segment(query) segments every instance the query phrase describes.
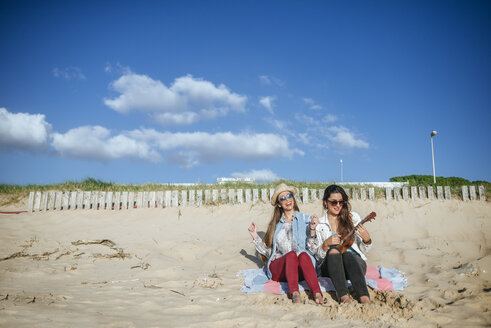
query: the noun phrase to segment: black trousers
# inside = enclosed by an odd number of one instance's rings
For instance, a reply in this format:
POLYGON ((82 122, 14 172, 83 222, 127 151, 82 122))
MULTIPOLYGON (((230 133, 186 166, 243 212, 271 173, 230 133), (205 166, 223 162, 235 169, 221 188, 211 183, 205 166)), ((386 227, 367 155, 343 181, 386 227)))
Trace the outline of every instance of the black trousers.
POLYGON ((343 254, 330 252, 331 249, 329 249, 321 265, 321 275, 327 277, 331 278, 337 294, 338 298, 348 294, 347 280, 350 280, 353 287, 358 297, 365 296, 369 296, 368 289, 366 283, 365 277, 367 266, 364 260, 355 252, 347 251, 343 254))

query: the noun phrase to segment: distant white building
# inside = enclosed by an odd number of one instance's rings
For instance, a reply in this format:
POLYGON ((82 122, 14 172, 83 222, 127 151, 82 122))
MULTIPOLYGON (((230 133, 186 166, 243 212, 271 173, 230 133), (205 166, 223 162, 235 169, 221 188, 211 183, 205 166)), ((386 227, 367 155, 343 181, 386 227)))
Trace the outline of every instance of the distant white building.
POLYGON ((217 184, 233 183, 240 182, 251 183, 255 183, 255 179, 253 178, 217 178, 217 184))

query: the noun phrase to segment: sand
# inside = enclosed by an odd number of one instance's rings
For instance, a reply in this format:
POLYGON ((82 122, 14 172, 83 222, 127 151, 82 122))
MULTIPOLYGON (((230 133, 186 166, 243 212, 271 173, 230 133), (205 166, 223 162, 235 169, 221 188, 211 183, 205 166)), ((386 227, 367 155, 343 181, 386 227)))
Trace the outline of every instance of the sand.
MULTIPOLYGON (((491 325, 491 252, 491 205, 486 202, 438 201, 428 202, 389 202, 379 201, 352 201, 353 209, 363 216, 372 211, 377 211, 377 219, 365 225, 371 234, 374 245, 368 256, 368 264, 399 268, 407 277, 408 287, 399 292, 371 291, 372 304, 364 306, 357 303, 339 305, 326 293, 324 306, 318 306, 303 293, 305 304, 293 305, 287 296, 258 293, 245 294, 240 292, 243 280, 236 275, 241 270, 261 266, 246 228, 253 219, 263 232, 273 210, 269 204, 151 209, 137 209, 117 211, 74 210, 0 215, 0 327, 281 327, 482 327, 491 325)), ((320 214, 321 204, 317 202, 299 205, 303 212, 320 214)))

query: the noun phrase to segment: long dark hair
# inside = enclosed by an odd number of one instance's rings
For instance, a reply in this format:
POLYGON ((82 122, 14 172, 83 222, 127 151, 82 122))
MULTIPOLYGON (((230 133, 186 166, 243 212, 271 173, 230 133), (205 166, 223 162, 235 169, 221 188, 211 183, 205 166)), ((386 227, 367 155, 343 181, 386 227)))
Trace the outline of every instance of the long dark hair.
MULTIPOLYGON (((271 220, 269 221, 267 230, 263 238, 263 241, 267 248, 271 248, 273 244, 274 232, 275 234, 276 227, 278 223, 283 215, 283 211, 284 212, 282 207, 278 206, 279 203, 277 199, 274 209, 271 220)), ((294 195, 293 194, 294 207, 295 211, 300 211, 298 206, 294 195)), ((263 262, 265 263, 267 262, 267 258, 260 254, 259 254, 263 262)))
POLYGON ((334 193, 338 193, 342 195, 342 200, 343 198, 344 203, 338 216, 339 222, 338 229, 340 234, 344 235, 351 231, 354 227, 352 219, 351 210, 351 206, 349 202, 349 197, 345 191, 341 186, 335 185, 330 185, 324 190, 323 202, 323 206, 327 211, 327 204, 329 196, 334 193))

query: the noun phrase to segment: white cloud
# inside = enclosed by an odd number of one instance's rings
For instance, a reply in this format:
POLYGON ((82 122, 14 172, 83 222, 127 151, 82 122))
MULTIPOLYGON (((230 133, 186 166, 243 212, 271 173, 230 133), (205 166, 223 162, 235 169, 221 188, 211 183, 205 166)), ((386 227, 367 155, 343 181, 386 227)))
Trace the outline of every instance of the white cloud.
POLYGON ((318 110, 322 109, 322 107, 314 102, 314 100, 310 98, 305 98, 303 99, 306 104, 310 106, 308 107, 313 110, 318 110))
POLYGON ((286 121, 277 120, 269 118, 266 118, 265 121, 277 129, 287 131, 290 124, 290 122, 286 121))
POLYGON ((176 79, 169 88, 161 82, 145 75, 141 75, 128 72, 112 83, 111 87, 122 95, 113 99, 104 98, 104 103, 109 107, 120 113, 126 113, 134 110, 150 113, 150 116, 163 125, 176 124, 190 124, 203 119, 209 119, 219 116, 224 116, 230 111, 244 112, 247 97, 232 92, 223 84, 216 86, 211 82, 188 75, 176 79))
POLYGON ((271 79, 266 75, 261 75, 260 77, 259 75, 260 82, 264 84, 269 85, 271 84, 271 79))
POLYGON ((67 80, 77 79, 80 80, 84 80, 86 79, 85 75, 81 72, 80 68, 76 67, 69 67, 65 68, 54 68, 53 71, 53 76, 59 78, 57 77, 63 78, 67 80))
POLYGON ((66 134, 54 133, 52 145, 57 153, 63 157, 87 159, 105 161, 113 159, 129 158, 140 159, 155 162, 160 159, 160 155, 149 147, 149 145, 142 141, 138 141, 121 134, 112 137, 109 130, 100 126, 83 126, 69 130, 66 134))
POLYGON ((345 147, 352 148, 369 148, 369 144, 365 141, 360 139, 357 139, 351 131, 345 127, 341 126, 334 126, 329 128, 329 131, 333 134, 328 138, 339 148, 345 147))
POLYGON ((264 106, 271 114, 274 114, 273 109, 273 102, 276 98, 271 96, 267 96, 265 97, 261 97, 259 103, 264 106))
POLYGON ((338 120, 337 116, 330 114, 328 114, 321 120, 325 123, 330 123, 334 122, 338 120))
POLYGON ((51 125, 45 121, 45 115, 39 114, 17 113, 9 113, 6 108, 0 108, 0 149, 12 149, 33 150, 40 151, 48 148, 51 129, 51 125))
POLYGON ((254 178, 256 182, 265 182, 274 181, 280 179, 280 177, 275 174, 275 173, 268 169, 265 169, 261 170, 252 170, 245 172, 235 172, 231 174, 232 177, 243 178, 254 178))
POLYGON ((283 87, 285 84, 285 82, 278 78, 265 75, 260 75, 259 78, 261 84, 268 85, 274 85, 278 87, 283 87))
POLYGON ((150 143, 154 143, 156 147, 165 153, 168 159, 176 163, 184 163, 185 167, 203 162, 212 163, 221 161, 225 159, 237 159, 251 161, 259 161, 279 157, 284 157, 291 158, 294 154, 305 155, 302 151, 297 149, 291 148, 288 141, 285 137, 273 134, 260 134, 245 133, 235 134, 228 132, 211 134, 206 132, 178 133, 164 132, 158 132, 152 129, 145 130, 135 130, 128 133, 132 138, 150 143))

